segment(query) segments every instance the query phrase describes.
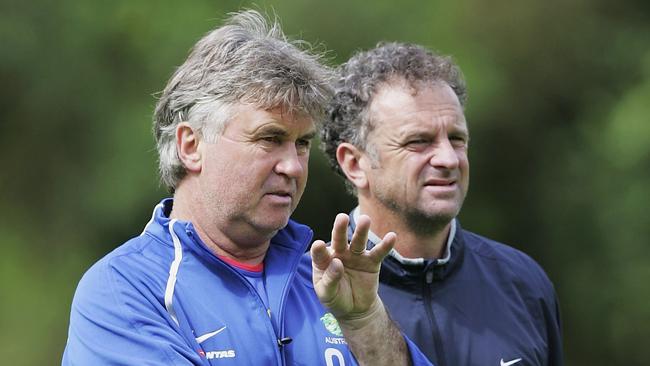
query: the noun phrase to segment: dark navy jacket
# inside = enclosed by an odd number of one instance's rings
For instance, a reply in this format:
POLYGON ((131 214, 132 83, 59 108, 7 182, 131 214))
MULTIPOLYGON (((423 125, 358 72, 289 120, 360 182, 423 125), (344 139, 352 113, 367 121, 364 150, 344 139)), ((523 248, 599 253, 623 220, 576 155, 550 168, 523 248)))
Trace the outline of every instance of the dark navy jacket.
MULTIPOLYGON (((441 366, 494 366, 563 365, 559 308, 553 285, 539 265, 527 255, 511 247, 504 245, 462 229, 456 220, 456 230, 451 247, 451 255, 447 264, 438 264, 435 260, 425 264, 415 265, 405 265, 389 254, 381 266, 379 293, 392 318, 399 323, 406 335, 413 340, 434 364, 441 366)), ((350 234, 354 227, 354 220, 350 219, 350 234)), ((369 241, 369 247, 375 245, 369 241)))

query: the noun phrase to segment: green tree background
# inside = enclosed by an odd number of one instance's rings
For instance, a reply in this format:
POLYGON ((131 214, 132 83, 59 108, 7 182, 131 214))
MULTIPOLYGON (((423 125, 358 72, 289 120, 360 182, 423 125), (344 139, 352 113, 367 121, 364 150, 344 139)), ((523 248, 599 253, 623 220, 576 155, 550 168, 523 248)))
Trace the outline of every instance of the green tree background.
MULTIPOLYGON (((382 39, 415 42, 454 56, 465 72, 470 92, 467 114, 471 131, 472 184, 461 218, 464 227, 524 250, 542 264, 555 284, 562 305, 567 365, 650 365, 650 118, 650 2, 640 0, 490 1, 414 1, 288 0, 253 4, 247 1, 98 1, 60 0, 55 2, 4 0, 0 3, 0 193, 0 363, 15 365, 59 364, 66 338, 70 304, 78 279, 93 262, 142 229, 154 205, 166 195, 156 178, 156 155, 149 127, 156 95, 195 41, 233 10, 251 6, 278 13, 288 34, 323 45, 328 50, 332 66, 344 61, 354 50, 371 47, 382 39)), ((348 211, 354 204, 339 179, 330 172, 320 151, 313 151, 308 189, 294 218, 313 226, 318 237, 326 238, 335 213, 348 211)))

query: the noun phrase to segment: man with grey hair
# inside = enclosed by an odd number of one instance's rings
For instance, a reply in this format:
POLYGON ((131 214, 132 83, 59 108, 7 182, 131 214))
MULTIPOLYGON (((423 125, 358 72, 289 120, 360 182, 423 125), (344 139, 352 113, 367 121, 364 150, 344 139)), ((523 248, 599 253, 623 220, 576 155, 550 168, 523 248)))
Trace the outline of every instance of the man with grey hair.
POLYGON ((351 215, 348 232, 353 232, 362 222, 362 213, 372 218, 367 248, 372 249, 381 243, 380 236, 392 231, 398 235, 397 242, 381 265, 379 293, 391 316, 435 365, 459 366, 464 365, 562 365, 562 351, 558 304, 552 284, 539 265, 522 252, 462 229, 457 218, 468 189, 469 179, 468 145, 469 133, 464 114, 466 90, 461 70, 449 59, 417 45, 388 42, 368 51, 356 53, 342 68, 335 84, 335 95, 328 111, 329 121, 323 125, 323 147, 335 171, 344 177, 349 189, 358 197, 358 206, 351 215))
POLYGON ((429 364, 425 357, 403 336, 389 318, 377 293, 379 265, 396 240, 391 232, 373 250, 365 250, 370 219, 362 217, 348 245, 347 215, 336 217, 330 248, 321 240, 312 244, 311 257, 304 255, 312 237, 309 228, 288 220, 303 192, 307 177, 309 147, 326 101, 330 97, 329 72, 317 59, 287 40, 276 23, 270 26, 258 12, 248 11, 233 15, 226 24, 203 37, 171 78, 155 109, 154 128, 159 154, 161 179, 174 194, 159 204, 142 234, 116 249, 91 267, 78 285, 72 307, 68 340, 62 364, 102 365, 107 364, 136 365, 186 364, 201 365, 374 365, 429 364))

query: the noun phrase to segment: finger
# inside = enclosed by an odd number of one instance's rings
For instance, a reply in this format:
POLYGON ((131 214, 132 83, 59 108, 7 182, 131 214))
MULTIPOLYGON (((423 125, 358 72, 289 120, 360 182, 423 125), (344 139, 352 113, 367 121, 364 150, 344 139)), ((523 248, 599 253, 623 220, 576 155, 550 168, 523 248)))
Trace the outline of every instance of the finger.
POLYGON ((322 301, 325 306, 329 306, 336 297, 339 289, 339 284, 344 272, 344 267, 339 258, 333 258, 330 263, 330 264, 324 272, 318 284, 319 288, 316 291, 320 300, 322 301))
POLYGON ((333 250, 337 253, 343 253, 347 248, 348 241, 347 234, 347 229, 349 221, 348 215, 341 213, 336 216, 333 227, 332 232, 332 241, 331 245, 333 250))
POLYGON ((390 232, 386 234, 381 242, 372 248, 369 255, 371 258, 377 262, 381 262, 385 258, 396 243, 397 236, 394 232, 390 232))
POLYGON ((325 242, 321 240, 316 240, 312 245, 310 251, 313 267, 323 271, 327 269, 330 264, 331 260, 331 256, 325 242))
POLYGON ((371 222, 370 218, 366 215, 361 215, 357 220, 355 229, 350 244, 350 251, 354 254, 358 254, 363 253, 366 247, 371 222))

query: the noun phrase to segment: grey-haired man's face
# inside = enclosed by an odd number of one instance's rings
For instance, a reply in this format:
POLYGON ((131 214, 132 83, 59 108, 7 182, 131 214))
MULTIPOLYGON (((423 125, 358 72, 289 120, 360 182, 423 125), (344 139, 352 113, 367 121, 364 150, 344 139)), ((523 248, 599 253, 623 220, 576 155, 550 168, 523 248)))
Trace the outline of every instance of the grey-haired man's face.
POLYGON ((311 118, 295 115, 289 115, 278 110, 269 111, 258 109, 250 105, 242 105, 237 108, 222 134, 208 142, 202 143, 202 153, 203 159, 200 177, 200 186, 203 203, 210 213, 212 224, 217 226, 224 232, 238 228, 252 229, 260 232, 273 233, 286 225, 291 214, 296 207, 303 193, 307 180, 310 142, 314 135, 314 126, 311 118))

